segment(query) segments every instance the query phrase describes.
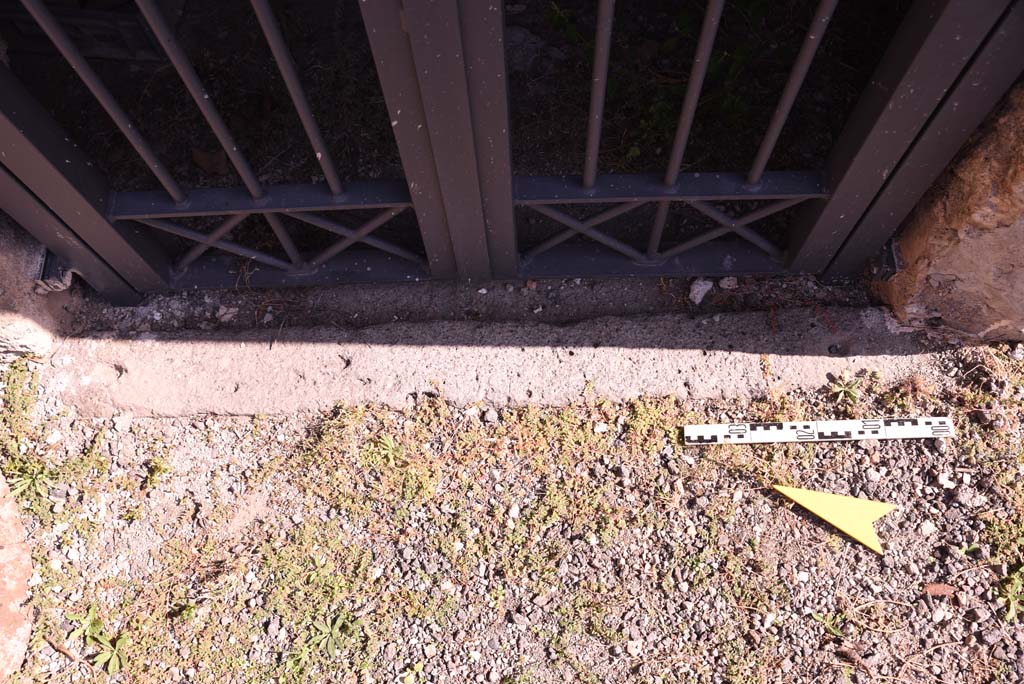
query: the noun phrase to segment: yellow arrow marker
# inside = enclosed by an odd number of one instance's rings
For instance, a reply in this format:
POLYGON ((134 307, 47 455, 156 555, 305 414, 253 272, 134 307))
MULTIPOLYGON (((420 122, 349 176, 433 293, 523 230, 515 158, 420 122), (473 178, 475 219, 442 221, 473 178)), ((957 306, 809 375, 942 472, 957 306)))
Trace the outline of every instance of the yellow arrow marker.
POLYGON ((889 503, 817 491, 775 485, 774 489, 879 554, 883 553, 881 545, 872 523, 897 507, 889 503))

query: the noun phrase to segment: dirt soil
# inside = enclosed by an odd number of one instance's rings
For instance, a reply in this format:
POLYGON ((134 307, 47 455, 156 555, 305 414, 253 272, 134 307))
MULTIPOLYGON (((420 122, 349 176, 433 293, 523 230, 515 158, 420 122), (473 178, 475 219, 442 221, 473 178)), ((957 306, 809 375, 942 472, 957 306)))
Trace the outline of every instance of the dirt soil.
POLYGON ((867 366, 855 377, 823 379, 820 391, 769 395, 748 403, 651 398, 618 405, 587 394, 566 407, 498 409, 484 404, 459 406, 427 394, 403 412, 369 404, 281 417, 83 418, 34 381, 33 363, 19 362, 4 372, 1 468, 22 506, 33 554, 32 599, 35 624, 28 659, 14 681, 219 682, 740 682, 1019 682, 1024 665, 1024 461, 1021 427, 1024 398, 1024 347, 951 350, 931 357, 943 381, 876 377, 867 366), (894 415, 951 414, 959 431, 955 439, 692 448, 682 445, 679 427, 689 423, 894 415), (786 484, 888 501, 899 507, 876 524, 886 552, 878 556, 771 493, 771 484, 786 484))
POLYGON ((657 314, 694 316, 756 311, 770 312, 787 308, 868 307, 872 302, 862 282, 824 283, 813 277, 729 277, 707 282, 712 285, 698 302, 689 298, 695 280, 686 278, 637 279, 560 279, 478 283, 474 285, 442 281, 407 284, 351 284, 333 287, 260 290, 243 287, 227 290, 150 295, 136 307, 113 307, 84 288, 76 289, 66 301, 59 332, 73 337, 112 332, 119 336, 187 330, 222 331, 263 329, 273 331, 322 326, 356 329, 393 322, 454 321, 531 322, 565 325, 607 316, 628 317, 657 314))

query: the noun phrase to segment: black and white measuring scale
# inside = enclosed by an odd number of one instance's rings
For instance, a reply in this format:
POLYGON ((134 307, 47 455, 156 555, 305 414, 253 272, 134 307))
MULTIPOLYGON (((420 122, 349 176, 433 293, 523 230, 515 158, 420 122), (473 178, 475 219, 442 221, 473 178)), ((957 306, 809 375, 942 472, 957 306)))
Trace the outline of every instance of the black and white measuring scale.
POLYGON ((716 444, 737 444, 840 441, 930 438, 949 438, 954 436, 953 422, 947 417, 913 417, 909 418, 884 418, 853 420, 840 420, 692 425, 683 426, 684 442, 689 445, 716 444))

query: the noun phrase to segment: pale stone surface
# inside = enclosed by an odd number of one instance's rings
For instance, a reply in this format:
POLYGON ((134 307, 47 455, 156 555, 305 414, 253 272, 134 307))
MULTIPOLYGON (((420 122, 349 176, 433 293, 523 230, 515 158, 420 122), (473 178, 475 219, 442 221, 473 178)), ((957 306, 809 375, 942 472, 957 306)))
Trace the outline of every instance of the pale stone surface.
POLYGON ((45 250, 19 227, 10 223, 6 217, 0 216, 0 362, 25 354, 44 355, 50 352, 53 346, 53 330, 57 325, 46 298, 34 292, 35 280, 39 277, 45 250))
POLYGON ((267 331, 152 334, 131 338, 68 338, 43 367, 46 384, 83 415, 108 416, 119 414, 176 416, 209 413, 235 415, 270 414, 329 409, 337 402, 349 404, 376 402, 402 407, 417 393, 435 392, 460 405, 484 400, 494 405, 557 404, 573 401, 589 392, 615 401, 643 396, 674 395, 684 398, 742 398, 798 388, 817 389, 829 374, 852 373, 869 366, 891 380, 933 371, 928 356, 911 335, 898 333, 895 322, 884 309, 821 308, 725 314, 693 319, 672 315, 630 318, 603 318, 567 326, 451 321, 389 324, 353 330, 333 328, 285 329, 278 335, 267 331))
POLYGON ((32 571, 30 554, 17 506, 5 480, 0 475, 0 682, 19 670, 24 659, 31 631, 31 624, 28 612, 24 605, 28 597, 28 582, 32 571))
POLYGON ((911 214, 899 238, 899 248, 906 267, 891 280, 877 285, 877 290, 901 321, 917 327, 929 327, 952 332, 963 338, 981 340, 1024 340, 1024 86, 1017 87, 911 214))

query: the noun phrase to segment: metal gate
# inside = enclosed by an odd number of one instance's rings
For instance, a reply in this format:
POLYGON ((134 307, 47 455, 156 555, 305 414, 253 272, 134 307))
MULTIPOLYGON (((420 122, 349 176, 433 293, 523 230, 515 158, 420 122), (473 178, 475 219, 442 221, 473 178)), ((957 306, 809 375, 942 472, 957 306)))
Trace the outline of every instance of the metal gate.
POLYGON ((664 172, 642 174, 602 173, 599 155, 615 13, 614 0, 598 1, 588 116, 579 141, 585 151, 579 176, 514 176, 512 171, 503 3, 450 0, 363 0, 359 5, 405 176, 397 181, 352 179, 335 165, 269 0, 250 2, 324 181, 279 186, 261 183, 156 0, 135 0, 140 16, 242 181, 242 187, 181 187, 59 20, 43 0, 19 2, 147 165, 162 190, 114 190, 13 74, 0 65, 0 206, 101 293, 116 301, 132 301, 145 292, 187 288, 270 287, 436 278, 489 279, 802 273, 844 275, 856 272, 890 237, 912 206, 1023 70, 1024 4, 1007 0, 917 0, 909 10, 822 169, 770 171, 772 155, 839 0, 821 0, 804 37, 748 169, 681 173, 725 2, 707 0, 664 172), (683 203, 708 219, 704 233, 670 240, 665 230, 673 207, 683 203), (655 205, 652 222, 631 241, 602 230, 602 225, 646 205, 655 205), (516 211, 533 212, 557 223, 560 230, 522 249, 516 211), (414 245, 381 237, 377 229, 412 213, 419 231, 414 245), (265 221, 277 243, 254 245, 233 238, 244 222, 265 221), (298 226, 335 235, 333 244, 314 250, 305 248, 294 238, 298 226), (757 222, 796 207, 782 234, 765 235, 757 222), (194 217, 219 217, 216 227, 203 232, 185 224, 194 217), (169 248, 160 233, 187 241, 186 248, 169 248), (587 213, 575 204, 600 207, 587 213))

